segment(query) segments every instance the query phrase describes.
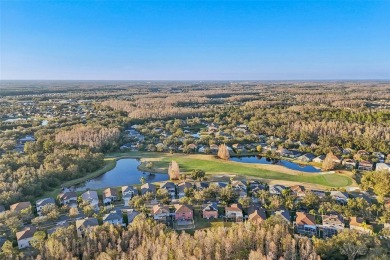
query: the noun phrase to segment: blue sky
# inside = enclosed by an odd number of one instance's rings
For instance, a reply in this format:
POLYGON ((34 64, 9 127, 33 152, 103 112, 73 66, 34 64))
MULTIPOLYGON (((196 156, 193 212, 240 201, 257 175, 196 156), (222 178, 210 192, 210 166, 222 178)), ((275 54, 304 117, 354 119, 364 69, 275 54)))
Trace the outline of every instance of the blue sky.
POLYGON ((64 1, 13 1, 1 0, 0 49, 0 79, 87 79, 166 80, 175 79, 179 80, 206 79, 212 80, 247 79, 259 80, 312 79, 390 79, 390 1, 351 1, 277 1, 77 1, 72 0, 64 1))

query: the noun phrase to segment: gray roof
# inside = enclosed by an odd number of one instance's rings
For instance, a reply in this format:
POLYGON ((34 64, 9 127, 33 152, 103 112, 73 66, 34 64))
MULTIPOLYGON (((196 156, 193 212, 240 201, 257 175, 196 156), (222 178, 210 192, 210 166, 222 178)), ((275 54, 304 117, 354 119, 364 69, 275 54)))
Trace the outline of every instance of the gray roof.
POLYGON ((179 184, 178 185, 178 192, 185 192, 183 191, 187 188, 193 188, 193 184, 188 182, 183 182, 179 184))
POLYGON ((59 224, 58 224, 54 227, 47 230, 47 234, 49 235, 52 234, 60 228, 65 228, 69 226, 68 222, 63 222, 59 224))
POLYGON ((129 224, 132 223, 135 217, 141 213, 133 209, 131 209, 127 211, 128 222, 129 224))
POLYGON ((103 221, 116 220, 122 220, 123 218, 123 217, 120 211, 113 211, 109 213, 104 215, 103 217, 103 221))
POLYGON ((141 193, 144 194, 147 192, 150 192, 155 193, 156 191, 156 186, 154 184, 148 183, 146 183, 142 185, 141 188, 141 193))
POLYGON ((84 218, 86 219, 77 220, 76 223, 76 227, 77 229, 81 227, 86 228, 86 227, 97 226, 98 224, 98 220, 95 218, 84 218))
POLYGON ((216 202, 209 202, 211 203, 204 204, 202 207, 202 211, 216 211, 218 210, 218 206, 216 202))
POLYGON ((92 190, 85 192, 81 195, 82 199, 86 201, 93 200, 98 200, 98 195, 96 191, 90 191, 92 190))
POLYGON ((172 182, 166 182, 162 184, 161 184, 160 188, 170 189, 171 188, 175 188, 175 184, 172 182))
POLYGON ((45 198, 40 200, 39 199, 36 203, 37 208, 38 207, 40 206, 44 206, 50 204, 55 204, 55 200, 52 198, 45 198))
POLYGON ((291 222, 291 217, 289 211, 286 209, 281 209, 276 211, 272 214, 275 215, 280 216, 284 219, 289 222, 291 222))

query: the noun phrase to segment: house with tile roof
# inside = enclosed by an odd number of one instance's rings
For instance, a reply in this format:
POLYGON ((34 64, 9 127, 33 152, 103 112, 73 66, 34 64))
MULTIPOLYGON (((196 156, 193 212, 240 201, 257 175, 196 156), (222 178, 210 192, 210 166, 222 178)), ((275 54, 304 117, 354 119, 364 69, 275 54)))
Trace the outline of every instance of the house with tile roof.
POLYGON ((108 205, 114 202, 119 200, 119 194, 118 190, 117 190, 113 188, 108 188, 103 191, 103 203, 106 205, 108 205))
POLYGON ((165 221, 170 215, 170 210, 168 205, 158 204, 153 206, 152 211, 153 218, 156 220, 161 220, 165 221))
POLYGON ((296 212, 296 217, 295 224, 297 232, 298 233, 304 235, 311 236, 315 236, 317 233, 317 228, 315 220, 315 218, 313 215, 303 212, 296 212))
POLYGON ((193 210, 190 206, 186 205, 178 204, 176 204, 174 205, 175 209, 175 220, 193 220, 193 210))
POLYGON ((243 214, 241 205, 240 205, 236 203, 225 207, 225 217, 228 219, 233 220, 237 222, 242 222, 243 220, 243 214))
POLYGON ((253 210, 248 216, 248 221, 249 221, 255 224, 260 224, 265 221, 267 217, 266 218, 266 213, 264 208, 260 208, 253 210))

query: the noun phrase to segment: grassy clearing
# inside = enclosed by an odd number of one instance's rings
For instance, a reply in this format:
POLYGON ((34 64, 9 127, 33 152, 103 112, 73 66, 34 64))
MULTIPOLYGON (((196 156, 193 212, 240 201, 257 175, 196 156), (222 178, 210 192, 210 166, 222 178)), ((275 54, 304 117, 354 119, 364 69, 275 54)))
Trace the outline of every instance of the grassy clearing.
POLYGON ((231 162, 227 162, 219 160, 212 160, 208 159, 206 160, 182 157, 173 157, 164 158, 159 162, 153 162, 159 168, 167 167, 171 160, 176 160, 179 164, 182 171, 188 172, 194 169, 202 169, 208 174, 231 173, 231 174, 261 178, 308 183, 318 184, 323 186, 334 187, 341 187, 351 185, 352 181, 349 177, 337 174, 316 174, 314 173, 310 174, 306 173, 296 174, 290 174, 273 171, 261 168, 261 165, 231 162))
POLYGON ((296 182, 314 184, 329 187, 345 187, 353 184, 352 179, 346 174, 328 174, 306 173, 300 173, 286 168, 281 172, 274 170, 266 169, 267 165, 243 163, 228 161, 224 161, 217 159, 213 155, 187 154, 151 153, 144 152, 129 152, 110 155, 119 158, 133 157, 153 161, 153 167, 150 171, 161 172, 166 172, 170 161, 175 159, 179 164, 182 172, 189 172, 195 169, 203 169, 208 175, 224 174, 228 174, 258 178, 296 182))

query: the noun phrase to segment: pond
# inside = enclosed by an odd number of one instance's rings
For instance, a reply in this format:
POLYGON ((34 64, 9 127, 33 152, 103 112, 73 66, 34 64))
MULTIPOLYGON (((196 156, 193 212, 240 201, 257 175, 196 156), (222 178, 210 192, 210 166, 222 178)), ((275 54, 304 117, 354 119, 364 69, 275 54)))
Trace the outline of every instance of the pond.
POLYGON ((280 165, 285 167, 289 169, 295 170, 303 172, 314 173, 321 172, 321 170, 313 166, 309 165, 300 165, 300 164, 284 160, 278 160, 257 156, 246 156, 244 157, 234 157, 230 158, 230 160, 238 162, 250 163, 265 164, 269 164, 280 165))
POLYGON ((136 168, 141 164, 140 159, 121 159, 117 161, 115 168, 97 177, 87 181, 84 183, 76 187, 76 191, 83 191, 89 189, 99 189, 111 187, 123 186, 127 185, 140 184, 141 177, 145 178, 147 182, 155 182, 168 180, 169 178, 168 174, 157 173, 157 174, 144 173, 136 168))

